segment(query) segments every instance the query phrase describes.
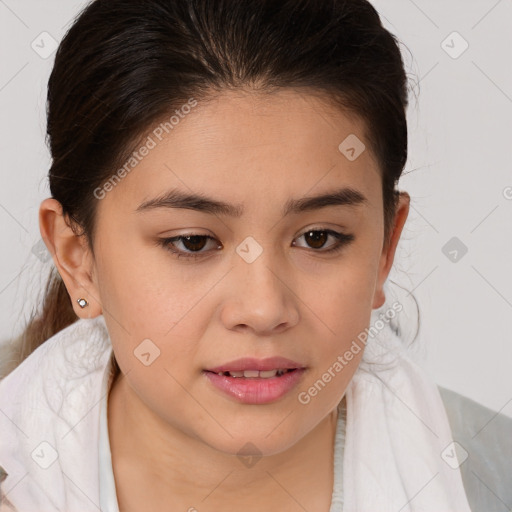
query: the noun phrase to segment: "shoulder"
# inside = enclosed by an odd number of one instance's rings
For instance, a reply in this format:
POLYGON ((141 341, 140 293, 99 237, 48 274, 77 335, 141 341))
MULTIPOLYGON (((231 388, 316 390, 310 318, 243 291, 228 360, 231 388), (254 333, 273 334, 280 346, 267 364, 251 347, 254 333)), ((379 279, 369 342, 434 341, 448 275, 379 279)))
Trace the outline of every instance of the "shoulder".
POLYGON ((39 346, 14 369, 0 380, 0 464, 4 481, 0 481, 0 493, 7 492, 13 505, 19 510, 88 510, 85 498, 98 500, 97 453, 99 414, 101 398, 105 396, 104 384, 108 376, 109 362, 113 352, 103 317, 91 319, 81 319, 58 332, 39 346), (51 463, 40 467, 45 471, 35 471, 34 462, 40 463, 32 456, 37 449, 37 457, 47 457, 51 463), (81 480, 82 484, 79 490, 74 483, 81 480))
POLYGON ((467 457, 462 463, 460 467, 461 474, 469 503, 473 511, 477 512, 481 511, 490 512, 508 510, 512 507, 512 418, 488 408, 469 398, 449 389, 438 386, 439 391, 445 407, 452 432, 453 440, 460 445, 461 454, 465 457, 467 451, 467 457))

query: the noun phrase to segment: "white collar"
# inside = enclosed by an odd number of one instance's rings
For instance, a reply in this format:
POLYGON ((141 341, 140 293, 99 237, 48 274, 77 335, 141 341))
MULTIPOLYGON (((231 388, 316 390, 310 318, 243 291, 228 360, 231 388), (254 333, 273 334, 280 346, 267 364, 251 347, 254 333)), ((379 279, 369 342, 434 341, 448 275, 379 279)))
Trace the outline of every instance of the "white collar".
POLYGON ((19 366, 0 381, 0 429, 2 433, 0 448, 0 463, 8 475, 1 489, 20 512, 36 510, 97 512, 99 508, 98 450, 99 420, 102 392, 109 384, 112 350, 103 315, 92 319, 79 319, 43 343, 19 366))

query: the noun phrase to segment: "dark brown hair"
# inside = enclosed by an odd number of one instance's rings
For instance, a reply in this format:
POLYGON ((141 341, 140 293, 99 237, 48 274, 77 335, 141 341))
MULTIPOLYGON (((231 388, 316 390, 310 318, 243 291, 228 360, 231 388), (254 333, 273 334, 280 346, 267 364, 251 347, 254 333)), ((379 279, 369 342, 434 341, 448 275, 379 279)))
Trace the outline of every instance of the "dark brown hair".
MULTIPOLYGON (((367 0, 94 0, 83 9, 59 45, 48 85, 47 108, 47 140, 53 161, 48 174, 51 196, 60 202, 66 217, 79 235, 85 237, 93 254, 96 204, 98 200, 93 193, 120 168, 149 129, 193 97, 203 103, 225 91, 243 88, 265 93, 291 88, 324 97, 341 109, 362 119, 366 128, 365 137, 381 171, 384 219, 384 240, 388 242, 396 211, 398 193, 395 188, 407 161, 407 79, 397 39, 383 27, 377 12, 367 0)), ((78 319, 64 284, 58 273, 51 270, 41 311, 34 313, 21 337, 18 364, 49 337, 78 319)))

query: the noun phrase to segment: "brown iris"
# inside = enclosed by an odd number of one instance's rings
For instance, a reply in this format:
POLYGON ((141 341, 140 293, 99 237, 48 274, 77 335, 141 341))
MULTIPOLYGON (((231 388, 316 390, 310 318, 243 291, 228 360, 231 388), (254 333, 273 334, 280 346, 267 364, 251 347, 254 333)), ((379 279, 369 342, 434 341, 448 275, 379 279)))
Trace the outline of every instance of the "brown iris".
POLYGON ((208 238, 203 235, 193 235, 191 236, 183 236, 182 241, 183 245, 188 249, 186 250, 195 251, 199 251, 207 244, 208 238))
POLYGON ((316 248, 322 248, 325 243, 328 236, 328 234, 324 231, 317 231, 319 230, 313 231, 314 230, 304 233, 305 241, 306 239, 306 242, 308 237, 312 239, 313 243, 313 244, 308 243, 311 247, 316 248))

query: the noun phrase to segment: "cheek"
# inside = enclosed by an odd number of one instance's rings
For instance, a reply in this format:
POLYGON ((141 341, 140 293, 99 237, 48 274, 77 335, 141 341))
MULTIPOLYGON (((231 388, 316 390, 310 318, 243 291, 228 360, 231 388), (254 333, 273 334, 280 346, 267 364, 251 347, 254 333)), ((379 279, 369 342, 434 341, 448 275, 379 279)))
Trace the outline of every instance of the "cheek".
POLYGON ((308 294, 307 303, 314 305, 315 311, 330 329, 332 335, 339 338, 345 338, 360 329, 367 327, 370 318, 373 299, 376 283, 376 266, 374 262, 356 255, 340 263, 321 276, 316 275, 316 283, 313 288, 312 283, 304 286, 304 293, 308 294), (306 286, 309 286, 309 292, 307 292, 306 286))
POLYGON ((373 261, 355 258, 339 266, 338 272, 332 272, 330 279, 324 279, 322 289, 313 294, 310 293, 305 303, 315 304, 315 313, 317 317, 315 324, 319 326, 316 332, 315 371, 309 383, 320 380, 319 386, 329 381, 327 392, 321 392, 327 401, 335 400, 345 389, 360 363, 364 349, 364 337, 370 323, 376 276, 376 267, 373 261))
MULTIPOLYGON (((197 279, 187 279, 191 271, 183 272, 182 267, 162 248, 142 244, 126 243, 121 251, 120 239, 113 238, 103 245, 97 263, 99 290, 105 316, 109 315, 129 333, 137 333, 142 336, 160 338, 168 334, 170 330, 192 311, 199 297, 205 293, 205 280, 197 279)), ((212 279, 206 278, 206 285, 212 279)))

